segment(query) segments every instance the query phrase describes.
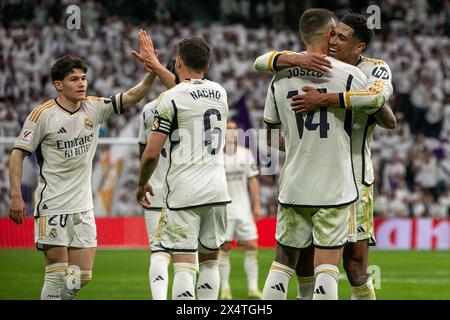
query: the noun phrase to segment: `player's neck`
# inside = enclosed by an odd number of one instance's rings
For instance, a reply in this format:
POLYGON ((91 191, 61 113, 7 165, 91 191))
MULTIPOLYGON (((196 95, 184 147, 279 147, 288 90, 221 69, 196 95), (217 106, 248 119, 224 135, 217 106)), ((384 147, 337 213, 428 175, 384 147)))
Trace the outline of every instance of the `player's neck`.
POLYGON ((74 101, 67 99, 64 95, 60 94, 59 93, 57 100, 58 104, 59 104, 65 109, 71 112, 75 112, 75 111, 79 110, 81 102, 82 101, 74 101))
POLYGON ((204 74, 200 72, 201 73, 192 70, 184 69, 180 69, 179 71, 179 75, 180 81, 183 81, 189 79, 202 79, 204 78, 204 74))
POLYGON ((326 43, 316 43, 308 45, 307 50, 308 53, 322 54, 327 55, 328 51, 328 44, 326 43))

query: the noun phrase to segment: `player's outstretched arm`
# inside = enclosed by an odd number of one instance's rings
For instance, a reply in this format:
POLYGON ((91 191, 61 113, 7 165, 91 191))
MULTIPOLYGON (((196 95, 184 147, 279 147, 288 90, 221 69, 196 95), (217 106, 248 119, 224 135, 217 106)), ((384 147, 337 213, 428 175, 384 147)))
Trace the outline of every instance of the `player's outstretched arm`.
POLYGON ((146 70, 150 70, 158 76, 163 84, 169 89, 176 85, 176 80, 174 74, 171 72, 161 64, 157 56, 157 51, 154 47, 153 43, 151 39, 148 35, 145 30, 140 30, 139 34, 140 52, 138 53, 133 50, 132 53, 144 66, 146 70))
POLYGON ((387 129, 395 129, 396 125, 396 118, 393 111, 390 106, 386 103, 383 107, 378 110, 374 115, 376 119, 376 123, 381 127, 387 129))
POLYGON ((324 55, 316 54, 300 54, 290 51, 271 51, 256 58, 254 65, 255 69, 262 72, 275 72, 287 68, 296 67, 300 67, 303 69, 314 71, 320 73, 325 73, 332 67, 331 63, 326 59, 324 55))
POLYGON ((145 95, 149 92, 150 88, 151 88, 155 78, 155 74, 151 73, 148 73, 141 82, 140 82, 135 86, 123 93, 122 98, 122 104, 123 108, 126 108, 137 103, 143 99, 145 95))
POLYGON ((25 212, 26 208, 23 199, 21 189, 21 182, 23 166, 23 160, 25 156, 25 152, 21 150, 17 149, 13 149, 10 157, 9 164, 10 195, 10 204, 9 217, 17 224, 22 224, 24 220, 25 216, 25 212))
POLYGON ((293 111, 302 113, 312 111, 318 107, 337 107, 356 110, 365 112, 369 114, 373 114, 382 108, 386 101, 388 101, 393 92, 391 80, 391 72, 389 67, 384 61, 378 60, 374 60, 370 74, 372 75, 367 79, 367 83, 365 89, 354 90, 338 93, 319 93, 311 87, 306 87, 302 88, 305 93, 292 97, 291 107, 293 111))

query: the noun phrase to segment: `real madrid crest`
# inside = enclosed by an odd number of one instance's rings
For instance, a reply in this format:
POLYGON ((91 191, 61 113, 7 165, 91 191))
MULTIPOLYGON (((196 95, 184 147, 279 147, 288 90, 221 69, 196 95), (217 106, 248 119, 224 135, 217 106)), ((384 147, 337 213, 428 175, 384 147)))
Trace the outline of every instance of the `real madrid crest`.
POLYGON ((160 124, 159 119, 158 117, 154 117, 153 123, 152 126, 152 130, 155 130, 159 128, 159 122, 160 124))
POLYGON ((55 240, 57 236, 57 232, 56 228, 52 228, 49 233, 48 236, 49 238, 54 240, 54 238, 55 240))
POLYGON ((92 130, 94 126, 93 122, 87 117, 85 117, 84 120, 84 124, 86 129, 88 130, 92 130))

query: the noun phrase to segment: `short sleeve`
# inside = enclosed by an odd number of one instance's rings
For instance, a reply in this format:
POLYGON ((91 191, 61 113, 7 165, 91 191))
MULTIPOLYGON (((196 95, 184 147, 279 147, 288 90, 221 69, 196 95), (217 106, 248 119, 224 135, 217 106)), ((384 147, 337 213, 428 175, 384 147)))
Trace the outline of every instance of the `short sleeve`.
POLYGON ((264 110, 264 122, 268 124, 279 124, 281 123, 275 98, 275 91, 274 80, 272 80, 270 87, 269 87, 267 92, 264 110))
POLYGON ((151 130, 153 131, 160 132, 166 134, 170 134, 171 132, 172 123, 174 115, 174 108, 172 104, 173 102, 163 93, 158 99, 156 108, 154 112, 154 117, 152 126, 151 130))
POLYGON ((147 126, 145 120, 146 112, 144 109, 139 118, 139 126, 138 143, 141 144, 147 144, 147 131, 148 133, 147 126))
POLYGON ((91 96, 87 97, 87 101, 94 104, 97 116, 98 123, 102 123, 106 121, 112 114, 122 114, 124 111, 122 100, 123 93, 113 95, 108 98, 96 97, 91 96))
POLYGON ((38 146, 41 142, 44 135, 45 123, 45 119, 40 116, 39 112, 33 111, 26 119, 23 126, 19 136, 16 140, 14 144, 14 149, 19 149, 31 154, 36 150, 38 146))

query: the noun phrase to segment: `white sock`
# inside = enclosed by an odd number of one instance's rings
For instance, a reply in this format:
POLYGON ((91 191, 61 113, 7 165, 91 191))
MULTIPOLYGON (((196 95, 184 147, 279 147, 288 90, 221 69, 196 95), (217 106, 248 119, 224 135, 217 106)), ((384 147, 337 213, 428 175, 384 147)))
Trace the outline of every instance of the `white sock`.
POLYGON ((156 252, 151 254, 150 258, 149 277, 150 288, 153 300, 167 300, 168 282, 168 268, 170 261, 170 254, 165 252, 156 252))
POLYGON ((61 290, 64 284, 64 279, 67 269, 68 263, 56 263, 46 266, 45 271, 44 284, 41 293, 41 300, 61 300, 61 290))
POLYGON ((172 300, 195 300, 195 289, 194 282, 196 271, 196 267, 194 263, 181 262, 181 263, 173 263, 174 271, 174 277, 172 291, 172 300))
POLYGON ((274 261, 271 266, 269 273, 264 286, 263 293, 263 300, 286 300, 289 281, 294 271, 294 270, 289 267, 282 264, 274 261))
POLYGON ((220 283, 219 264, 219 260, 207 260, 199 264, 200 269, 199 278, 197 282, 197 295, 199 300, 217 300, 218 298, 220 283))
POLYGON ((376 300, 376 297, 374 288, 371 277, 369 276, 367 283, 361 286, 355 287, 351 287, 352 291, 351 300, 376 300))
POLYGON ((73 300, 79 290, 85 286, 92 278, 92 270, 80 270, 77 268, 73 268, 71 265, 68 269, 67 275, 64 280, 64 285, 61 291, 61 300, 73 300))
POLYGON ((245 252, 244 263, 244 269, 246 273, 247 278, 248 292, 255 292, 259 291, 258 284, 258 267, 257 254, 257 250, 246 250, 245 252))
POLYGON ((315 283, 315 278, 314 276, 304 277, 297 276, 297 287, 298 293, 297 300, 311 300, 313 299, 313 295, 315 283))
POLYGON ((230 251, 222 251, 220 252, 219 261, 220 285, 222 290, 228 290, 230 289, 230 285, 229 280, 231 267, 230 264, 230 251))
POLYGON ((315 285, 313 297, 313 300, 338 300, 338 289, 339 271, 338 267, 333 265, 327 264, 323 264, 318 266, 314 269, 315 277, 315 285))

